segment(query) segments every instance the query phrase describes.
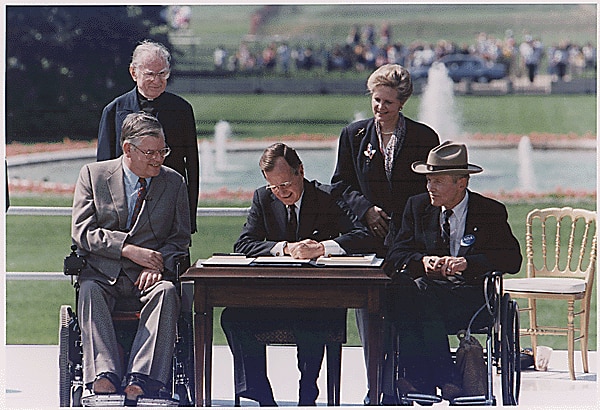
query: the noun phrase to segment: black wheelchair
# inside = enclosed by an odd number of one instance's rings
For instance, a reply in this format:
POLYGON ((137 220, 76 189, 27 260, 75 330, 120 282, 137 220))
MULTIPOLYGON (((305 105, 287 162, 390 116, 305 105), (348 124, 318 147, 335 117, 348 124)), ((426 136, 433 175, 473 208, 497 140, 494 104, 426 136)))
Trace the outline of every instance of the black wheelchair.
MULTIPOLYGON (((486 374, 485 393, 467 396, 460 396, 450 400, 450 405, 493 406, 498 404, 494 392, 494 366, 501 378, 502 406, 513 406, 518 404, 520 391, 521 377, 519 330, 520 325, 518 305, 508 294, 504 294, 502 283, 502 272, 488 272, 484 281, 484 288, 485 304, 476 310, 467 326, 462 329, 448 329, 450 335, 456 335, 461 333, 467 337, 476 334, 485 335, 485 343, 483 349, 483 360, 487 369, 486 374)), ((436 395, 415 393, 401 394, 397 392, 397 401, 403 405, 412 405, 416 403, 422 405, 431 405, 442 401, 442 396, 436 395)), ((397 353, 394 362, 396 377, 399 377, 400 367, 397 353)), ((457 352, 453 350, 453 358, 456 362, 457 352)))
MULTIPOLYGON (((181 312, 178 320, 176 342, 172 362, 172 377, 171 385, 160 391, 157 397, 140 397, 137 402, 137 406, 157 407, 162 406, 195 406, 195 397, 193 327, 193 283, 179 282, 179 278, 190 265, 189 256, 178 259, 176 266, 176 284, 181 300, 181 312)), ((61 407, 122 407, 130 404, 125 402, 125 394, 84 395, 85 388, 83 380, 83 352, 77 314, 69 305, 62 305, 60 311, 59 348, 59 399, 61 407)), ((119 343, 122 348, 122 361, 127 361, 136 331, 140 313, 135 307, 124 304, 116 306, 113 316, 113 322, 119 343)), ((76 278, 85 264, 85 259, 77 253, 77 247, 72 245, 70 254, 64 259, 64 274, 70 276, 76 292, 76 307, 79 287, 76 278)))

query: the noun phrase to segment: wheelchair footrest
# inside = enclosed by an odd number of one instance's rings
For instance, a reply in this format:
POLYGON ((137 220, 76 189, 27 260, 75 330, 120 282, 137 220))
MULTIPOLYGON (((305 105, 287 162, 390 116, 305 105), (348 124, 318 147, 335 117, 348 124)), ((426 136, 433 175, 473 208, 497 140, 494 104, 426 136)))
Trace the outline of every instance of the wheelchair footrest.
POLYGON ((402 400, 404 400, 412 402, 416 402, 420 404, 431 404, 438 403, 442 402, 442 398, 438 395, 425 394, 419 393, 407 393, 406 395, 402 396, 402 400))
POLYGON ((83 407, 125 407, 125 394, 93 394, 91 395, 82 397, 81 402, 83 407))
POLYGON ((467 406, 484 406, 495 405, 495 400, 489 400, 483 395, 479 396, 467 396, 454 398, 450 402, 451 405, 460 406, 460 405, 467 406))
POLYGON ((147 407, 176 407, 179 405, 179 401, 169 398, 140 397, 136 402, 127 400, 125 394, 93 394, 82 398, 81 403, 83 407, 128 407, 132 406, 147 407))
POLYGON ((177 400, 166 398, 150 398, 142 397, 137 400, 137 406, 146 407, 176 407, 180 404, 177 400))

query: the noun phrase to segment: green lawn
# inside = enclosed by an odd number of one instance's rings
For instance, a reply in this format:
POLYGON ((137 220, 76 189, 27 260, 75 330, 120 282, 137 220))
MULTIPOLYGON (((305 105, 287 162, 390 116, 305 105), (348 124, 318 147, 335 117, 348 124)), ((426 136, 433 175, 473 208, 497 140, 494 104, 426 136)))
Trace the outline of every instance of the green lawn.
MULTIPOLYGON (((58 344, 58 318, 60 306, 64 304, 74 305, 74 291, 68 281, 17 281, 9 280, 6 284, 6 343, 11 344, 58 344)), ((9 215, 6 219, 7 249, 6 248, 7 271, 61 271, 62 261, 70 246, 69 233, 70 217, 30 217, 9 215)), ((244 217, 203 217, 198 220, 198 233, 194 234, 191 252, 193 259, 204 258, 215 252, 231 252, 233 242, 237 239, 244 221, 244 217)), ((523 248, 525 241, 524 221, 527 212, 536 207, 555 206, 553 202, 529 204, 508 204, 509 220, 515 235, 523 248)), ((21 205, 70 206, 70 198, 15 198, 12 205, 21 205)), ((560 302, 541 303, 540 310, 545 317, 558 324, 560 320, 563 307, 560 302)), ((359 341, 354 320, 354 313, 350 311, 348 317, 348 345, 358 345, 359 341)), ((596 347, 596 303, 594 298, 590 329, 590 348, 596 347)), ((566 349, 566 338, 555 338, 541 338, 540 343, 558 349, 566 349)), ((215 326, 215 344, 226 344, 220 326, 215 326)), ((594 209, 596 205, 589 203, 569 203, 570 206, 594 209)), ((215 314, 215 323, 219 323, 220 309, 215 314)), ((521 320, 527 324, 526 315, 522 313, 521 320)), ((519 276, 525 274, 523 267, 519 276)), ((523 339, 523 344, 527 345, 527 339, 523 339)))
MULTIPOLYGON (((212 138, 215 124, 220 120, 229 121, 232 127, 232 138, 257 138, 303 134, 316 134, 337 137, 342 127, 353 120, 355 113, 362 113, 365 118, 371 117, 370 100, 368 96, 318 95, 236 95, 190 94, 183 96, 193 105, 200 138, 212 138)), ((455 96, 456 110, 459 114, 461 129, 464 133, 505 134, 527 135, 533 132, 559 134, 596 135, 596 95, 507 95, 490 97, 470 96, 455 96)), ((417 120, 419 116, 420 96, 413 95, 402 110, 407 117, 417 120)))

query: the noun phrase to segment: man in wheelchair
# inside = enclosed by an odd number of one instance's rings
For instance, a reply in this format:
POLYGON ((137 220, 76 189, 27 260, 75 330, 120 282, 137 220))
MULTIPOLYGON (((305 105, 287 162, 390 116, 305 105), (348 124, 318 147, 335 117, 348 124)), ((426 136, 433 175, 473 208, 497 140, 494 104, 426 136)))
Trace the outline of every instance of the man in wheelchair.
POLYGON ((468 163, 467 150, 464 145, 447 141, 430 150, 427 161, 418 161, 412 164, 413 171, 427 176, 427 193, 411 197, 407 202, 400 231, 397 235, 386 257, 387 272, 394 280, 389 302, 390 316, 399 333, 399 367, 396 387, 400 398, 410 393, 436 395, 436 387, 441 390, 442 398, 451 401, 462 393, 461 380, 452 358, 447 335, 455 329, 465 329, 474 313, 485 303, 483 280, 485 273, 492 271, 515 273, 519 271, 522 260, 519 244, 509 227, 505 205, 467 189, 470 175, 483 171, 480 167, 468 163))
POLYGON ((121 142, 123 155, 117 159, 88 164, 81 169, 75 189, 72 216, 72 241, 86 261, 78 277, 79 293, 77 306, 83 351, 83 381, 94 394, 124 394, 130 403, 135 403, 140 396, 151 397, 157 394, 170 380, 177 321, 180 309, 180 299, 174 284, 176 260, 188 254, 190 242, 190 215, 185 180, 178 173, 162 165, 170 150, 166 145, 162 128, 156 117, 143 113, 128 114, 123 123, 121 142), (122 299, 133 299, 141 311, 128 362, 123 369, 111 315, 116 306, 122 299))

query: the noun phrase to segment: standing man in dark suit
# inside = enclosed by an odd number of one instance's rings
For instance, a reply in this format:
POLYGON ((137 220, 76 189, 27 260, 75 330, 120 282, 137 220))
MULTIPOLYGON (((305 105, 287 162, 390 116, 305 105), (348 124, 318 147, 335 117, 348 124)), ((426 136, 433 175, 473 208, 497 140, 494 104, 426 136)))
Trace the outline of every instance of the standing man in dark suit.
POLYGON ((170 75, 170 53, 164 45, 145 39, 134 50, 129 68, 130 75, 137 85, 134 89, 116 98, 103 109, 98 135, 97 160, 100 161, 117 158, 123 153, 120 141, 121 128, 124 118, 130 113, 144 111, 158 118, 163 128, 167 145, 171 150, 171 154, 165 159, 164 164, 180 173, 185 179, 187 185, 192 233, 196 232, 196 218, 199 189, 199 161, 195 120, 192 106, 181 97, 166 91, 167 81, 170 75))
MULTIPOLYGON (((320 183, 304 179, 303 165, 295 150, 281 143, 276 143, 267 148, 261 157, 259 164, 268 185, 255 191, 251 208, 242 232, 233 249, 249 256, 276 256, 289 255, 294 258, 311 259, 326 255, 341 255, 367 251, 373 245, 367 231, 347 209, 343 209, 320 183)), ((234 357, 236 394, 257 401, 263 406, 276 405, 266 371, 266 347, 254 339, 254 333, 261 330, 277 329, 279 323, 294 326, 298 349, 298 365, 301 375, 299 397, 299 406, 314 406, 318 395, 317 381, 324 353, 324 336, 331 323, 345 319, 345 310, 325 309, 261 309, 226 308, 220 319, 234 357)))
POLYGON ((470 175, 483 171, 480 167, 468 163, 467 149, 465 145, 447 141, 431 150, 426 161, 417 161, 412 164, 413 171, 427 176, 427 193, 414 196, 407 201, 401 228, 392 245, 386 259, 389 274, 394 278, 398 289, 392 310, 400 334, 400 349, 401 377, 397 385, 401 394, 412 392, 434 393, 436 387, 441 387, 443 398, 452 399, 460 394, 448 341, 448 329, 457 326, 466 327, 474 312, 484 304, 483 275, 491 271, 518 273, 522 260, 519 243, 511 232, 506 208, 503 204, 467 189, 470 175))
POLYGON ((152 395, 169 382, 180 301, 173 282, 176 258, 187 255, 191 239, 187 190, 183 176, 162 164, 171 150, 166 146, 162 127, 155 117, 144 113, 134 113, 125 117, 121 134, 123 154, 118 159, 88 164, 81 169, 74 193, 72 217, 72 239, 87 262, 78 279, 79 285, 78 315, 83 349, 84 383, 96 394, 120 392, 122 378, 126 375, 126 386, 124 390, 127 400, 135 401, 141 395, 152 395), (126 370, 122 368, 118 345, 111 317, 116 302, 124 297, 138 300, 141 308, 140 321, 126 370))

